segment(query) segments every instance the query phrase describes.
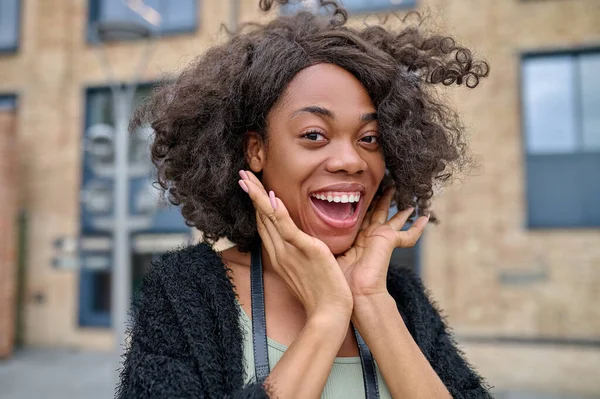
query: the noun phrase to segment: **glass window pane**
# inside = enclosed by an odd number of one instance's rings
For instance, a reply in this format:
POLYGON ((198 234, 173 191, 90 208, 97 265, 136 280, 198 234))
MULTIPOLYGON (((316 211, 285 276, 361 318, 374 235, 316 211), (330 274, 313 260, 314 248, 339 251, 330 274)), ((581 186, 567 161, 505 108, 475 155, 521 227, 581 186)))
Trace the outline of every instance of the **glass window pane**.
MULTIPOLYGON (((155 29, 165 32, 172 31, 191 30, 196 27, 196 6, 197 0, 145 0, 146 6, 161 14, 161 21, 160 26, 155 29)), ((141 16, 127 6, 126 1, 120 0, 90 0, 97 2, 98 20, 130 20, 145 24, 151 28, 155 28, 153 25, 149 23, 141 16)))
POLYGON ((583 187, 588 183, 582 172, 582 161, 581 154, 562 154, 558 155, 530 155, 526 157, 527 167, 527 195, 528 219, 530 227, 539 228, 575 227, 586 225, 586 210, 583 205, 586 198, 583 187))
POLYGON ((110 271, 101 271, 99 272, 94 272, 93 276, 92 297, 92 312, 102 312, 109 313, 111 309, 111 278, 110 271))
POLYGON ((146 3, 151 5, 160 12, 163 30, 172 30, 193 29, 196 25, 196 16, 197 12, 196 8, 197 0, 153 0, 146 3))
POLYGON ((582 206, 586 214, 585 225, 587 226, 600 227, 600 207, 597 206, 600 202, 600 180, 598 177, 598 173, 600 170, 600 153, 588 153, 586 154, 581 154, 582 160, 582 166, 580 172, 580 179, 582 187, 583 201, 582 206))
POLYGON ((0 96, 0 111, 4 111, 8 110, 8 111, 12 110, 16 108, 16 97, 14 96, 0 96))
POLYGON ((0 0, 0 50, 15 50, 18 46, 19 27, 20 23, 19 19, 20 15, 19 8, 20 7, 19 0, 0 0))
POLYGON ((594 54, 584 54, 580 56, 580 83, 582 99, 581 100, 582 108, 581 112, 582 118, 582 137, 583 141, 582 145, 584 151, 600 151, 600 57, 600 53, 594 54))
POLYGON ((387 9, 400 6, 415 6, 415 0, 342 0, 342 3, 348 10, 365 11, 381 9, 387 9))
POLYGON ((90 91, 88 95, 89 109, 88 122, 89 126, 95 125, 101 123, 112 125, 113 124, 112 97, 110 90, 106 89, 95 89, 90 91))
POLYGON ((567 153, 577 151, 577 139, 575 113, 574 61, 572 56, 529 57, 523 61, 523 90, 524 120, 527 149, 528 153, 567 153))
POLYGON ((128 20, 135 21, 151 27, 153 26, 147 22, 138 14, 128 7, 125 1, 121 0, 96 0, 100 1, 99 14, 99 20, 105 21, 120 20, 118 21, 128 20))
MULTIPOLYGON (((342 5, 349 11, 372 11, 392 9, 396 7, 410 7, 415 6, 415 0, 341 0, 342 5)), ((299 3, 291 3, 283 6, 283 13, 292 13, 302 8, 314 9, 318 9, 319 0, 304 0, 299 3)))

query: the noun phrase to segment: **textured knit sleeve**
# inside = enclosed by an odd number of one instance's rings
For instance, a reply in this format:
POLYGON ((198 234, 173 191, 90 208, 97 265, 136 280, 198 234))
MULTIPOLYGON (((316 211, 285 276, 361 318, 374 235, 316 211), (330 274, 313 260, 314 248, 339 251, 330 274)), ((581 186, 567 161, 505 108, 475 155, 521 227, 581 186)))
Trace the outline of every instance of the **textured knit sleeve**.
MULTIPOLYGON (((199 399, 212 397, 210 388, 205 388, 183 331, 179 326, 176 314, 173 310, 158 276, 151 270, 144 280, 132 309, 132 323, 130 329, 130 341, 125 355, 119 383, 116 389, 116 397, 120 399, 167 398, 194 398, 199 399)), ((247 386, 234 393, 231 398, 268 398, 261 384, 254 383, 247 386)))
POLYGON ((433 368, 451 394, 454 399, 485 399, 492 398, 488 385, 483 379, 465 359, 464 355, 457 345, 450 330, 441 316, 439 311, 429 296, 420 279, 410 270, 402 268, 390 268, 390 275, 388 279, 388 288, 396 300, 400 311, 412 335, 433 368))

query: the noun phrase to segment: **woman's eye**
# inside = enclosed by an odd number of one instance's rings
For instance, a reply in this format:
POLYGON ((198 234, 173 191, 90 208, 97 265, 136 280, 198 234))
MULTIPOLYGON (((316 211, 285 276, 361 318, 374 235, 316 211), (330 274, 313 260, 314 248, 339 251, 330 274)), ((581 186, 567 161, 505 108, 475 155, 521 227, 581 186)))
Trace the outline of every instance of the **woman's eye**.
POLYGON ((323 141, 327 139, 321 133, 317 132, 309 132, 305 134, 304 133, 303 137, 311 141, 323 141))
POLYGON ((369 136, 367 136, 362 138, 361 141, 362 141, 368 144, 377 144, 378 142, 378 137, 373 135, 369 136))

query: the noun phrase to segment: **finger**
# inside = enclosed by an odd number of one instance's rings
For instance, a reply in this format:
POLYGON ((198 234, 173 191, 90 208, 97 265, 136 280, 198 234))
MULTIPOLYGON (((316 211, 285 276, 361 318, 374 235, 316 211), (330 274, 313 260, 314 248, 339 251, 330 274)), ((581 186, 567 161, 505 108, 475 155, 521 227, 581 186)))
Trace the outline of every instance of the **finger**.
POLYGON ((413 212, 414 211, 414 207, 410 207, 397 213, 386 223, 389 225, 395 230, 401 230, 402 228, 406 223, 408 219, 413 212))
POLYGON ((258 186, 266 195, 267 191, 260 180, 260 179, 257 178, 255 174, 250 171, 239 170, 241 171, 239 173, 241 178, 245 181, 250 181, 254 183, 257 187, 258 186))
POLYGON ((277 246, 274 239, 278 238, 278 233, 274 227, 267 218, 258 211, 256 211, 257 227, 261 240, 271 259, 274 260, 277 255, 277 246))
POLYGON ((360 230, 365 230, 371 225, 371 221, 373 213, 373 208, 370 208, 365 215, 361 225, 360 230))
POLYGON ((394 187, 390 187, 386 189, 374 208, 373 214, 371 218, 371 223, 375 223, 384 224, 387 220, 389 212, 391 202, 395 191, 394 187))
POLYGON ((283 203, 272 191, 267 194, 261 182, 252 172, 246 171, 240 171, 240 175, 243 179, 244 184, 248 187, 250 196, 254 203, 256 208, 267 215, 283 239, 296 247, 301 246, 306 243, 304 239, 306 235, 297 227, 291 218, 287 209, 283 203))
POLYGON ((240 180, 240 185, 242 188, 246 187, 248 191, 247 192, 254 205, 255 209, 269 216, 274 214, 274 209, 270 201, 268 194, 264 190, 262 186, 257 185, 255 181, 251 179, 245 180, 240 180))
POLYGON ((268 196, 267 192, 262 183, 251 171, 239 170, 239 174, 242 179, 239 183, 246 192, 249 192, 243 187, 249 187, 252 185, 258 189, 252 194, 262 194, 268 196))
POLYGON ((287 242, 297 247, 306 243, 302 241, 304 234, 295 224, 291 218, 287 209, 281 199, 277 198, 272 191, 268 194, 260 192, 262 187, 257 187, 255 179, 248 179, 243 181, 258 213, 259 217, 269 219, 264 221, 265 227, 269 228, 268 231, 277 249, 283 244, 282 240, 287 242), (279 237, 274 237, 275 230, 279 237), (276 230, 270 229, 271 226, 276 230))
POLYGON ((429 220, 429 216, 421 216, 407 231, 401 231, 397 232, 396 247, 406 248, 414 246, 422 234, 429 220))
POLYGON ((307 235, 298 228, 291 217, 286 207, 281 199, 273 195, 273 199, 276 204, 275 214, 277 221, 276 227, 284 240, 296 247, 301 248, 306 242, 307 235))
POLYGON ((277 231, 274 226, 276 222, 276 218, 274 214, 274 208, 269 198, 261 187, 256 186, 255 181, 251 181, 248 176, 244 171, 240 171, 240 176, 243 178, 239 182, 240 187, 249 195, 253 203, 255 210, 255 214, 258 232, 261 237, 265 242, 269 241, 275 245, 279 244, 281 240, 277 231))

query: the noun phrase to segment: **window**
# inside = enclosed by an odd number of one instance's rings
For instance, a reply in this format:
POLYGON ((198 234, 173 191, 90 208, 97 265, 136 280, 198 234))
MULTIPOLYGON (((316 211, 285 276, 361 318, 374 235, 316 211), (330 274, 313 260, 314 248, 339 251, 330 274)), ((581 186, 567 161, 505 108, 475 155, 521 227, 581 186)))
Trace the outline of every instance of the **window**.
MULTIPOLYGON (((392 10, 398 8, 414 7, 416 3, 416 0, 341 0, 341 4, 350 12, 363 12, 386 11, 392 10)), ((300 4, 294 4, 284 7, 284 12, 291 13, 303 7, 309 8, 314 7, 320 2, 317 0, 305 0, 300 4)))
MULTIPOLYGON (((82 249, 80 255, 81 266, 79 288, 79 324, 83 326, 110 327, 111 269, 112 265, 111 232, 102 227, 99 221, 109 219, 112 212, 112 179, 103 176, 92 164, 89 152, 85 151, 83 156, 81 194, 80 228, 82 241, 96 243, 88 245, 92 249, 82 249)), ((138 286, 153 256, 184 243, 190 231, 176 206, 160 207, 151 213, 150 220, 145 227, 137 228, 132 237, 132 278, 133 290, 138 286), (140 237, 145 237, 144 242, 140 245, 140 237)), ((109 127, 114 125, 111 92, 107 87, 88 89, 86 93, 86 120, 84 137, 88 137, 94 129, 89 129, 94 126, 109 127)), ((156 203, 155 194, 159 192, 151 188, 151 170, 147 175, 130 178, 130 212, 135 215, 143 208, 156 203)), ((133 105, 141 103, 148 94, 152 86, 144 85, 139 87, 133 105)), ((140 155, 131 146, 130 160, 136 160, 140 155)), ((130 138, 130 144, 137 140, 133 134, 130 138)))
POLYGON ((528 223, 530 227, 600 227, 600 210, 597 205, 600 200, 600 78, 597 73, 600 69, 600 52, 585 51, 581 52, 545 55, 528 55, 522 59, 522 87, 524 143, 526 148, 528 223))
POLYGON ((16 107, 16 96, 12 95, 0 95, 0 112, 3 111, 13 111, 16 107))
POLYGON ((17 50, 19 42, 20 22, 20 0, 0 0, 0 52, 13 52, 17 50))
POLYGON ((155 30, 160 34, 171 34, 194 31, 197 26, 197 0, 144 0, 143 3, 152 13, 156 12, 160 14, 160 25, 156 27, 148 22, 128 6, 128 3, 139 3, 139 0, 135 1, 129 0, 89 0, 89 38, 95 38, 94 24, 100 21, 133 21, 141 23, 155 30))

